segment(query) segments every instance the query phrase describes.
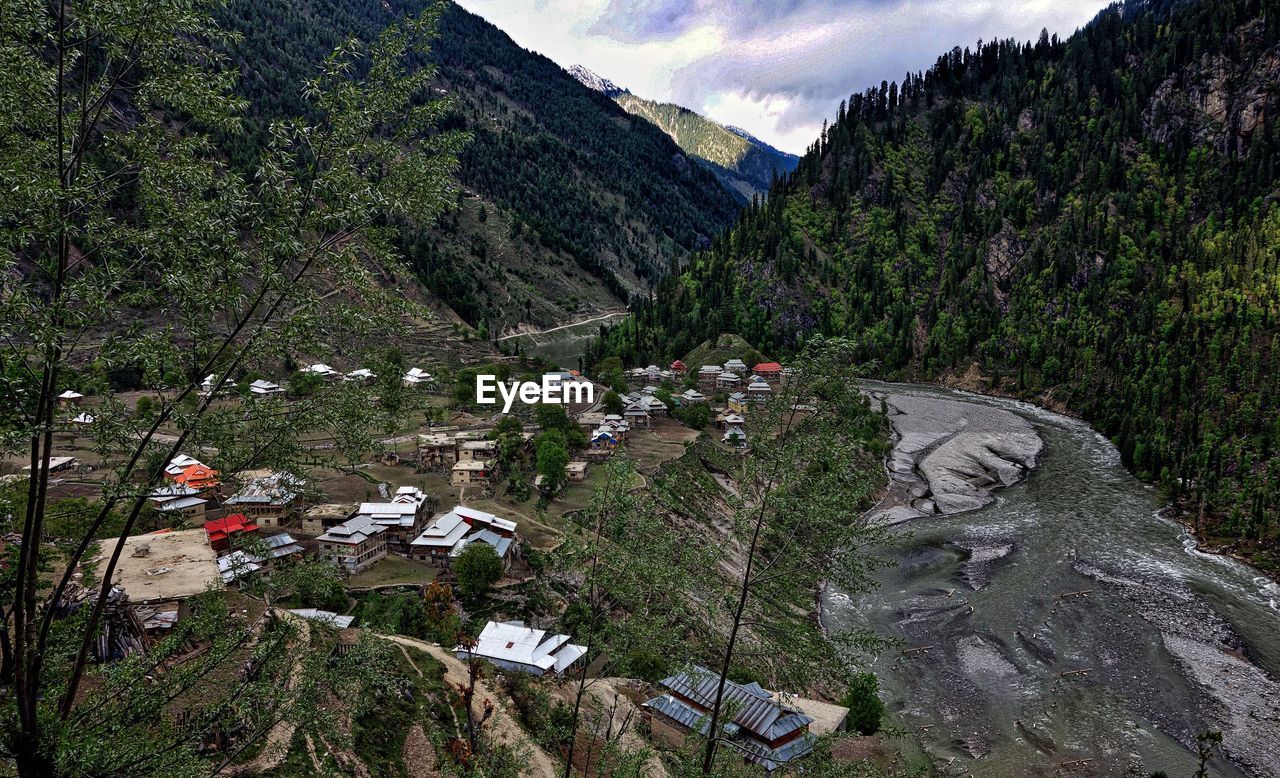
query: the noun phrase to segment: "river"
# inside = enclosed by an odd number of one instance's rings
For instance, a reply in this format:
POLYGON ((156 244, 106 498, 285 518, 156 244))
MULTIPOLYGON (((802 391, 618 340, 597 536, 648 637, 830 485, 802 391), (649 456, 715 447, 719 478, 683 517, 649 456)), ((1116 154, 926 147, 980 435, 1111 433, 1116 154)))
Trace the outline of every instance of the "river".
POLYGON ((1002 452, 990 430, 1003 419, 1020 434, 1030 428, 1042 443, 1024 448, 1025 463, 984 464, 987 474, 1018 483, 993 493, 994 500, 977 510, 947 514, 973 505, 925 494, 915 506, 877 513, 899 521, 891 553, 898 565, 881 573, 877 590, 852 597, 835 590, 824 594, 824 619, 829 628, 869 628, 900 643, 872 662, 894 723, 910 731, 948 774, 986 776, 1092 775, 1191 776, 1196 769, 1195 735, 1211 729, 1224 733, 1223 756, 1212 761, 1213 775, 1280 777, 1280 587, 1238 561, 1199 552, 1180 525, 1161 517, 1162 495, 1126 471, 1113 444, 1083 422, 1022 403, 933 387, 869 383, 868 390, 913 411, 895 420, 898 453, 889 463, 912 500, 943 480, 917 466, 940 446, 980 448, 983 458, 1002 452), (932 424, 949 428, 922 444, 919 433, 932 424), (916 457, 901 454, 914 445, 916 457))

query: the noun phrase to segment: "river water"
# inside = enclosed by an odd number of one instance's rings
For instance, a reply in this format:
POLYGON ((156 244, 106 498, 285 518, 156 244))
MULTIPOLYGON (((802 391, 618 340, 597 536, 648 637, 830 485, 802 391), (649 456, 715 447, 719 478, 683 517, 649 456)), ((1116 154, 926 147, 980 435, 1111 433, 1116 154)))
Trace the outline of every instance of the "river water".
POLYGON ((1181 526, 1158 515, 1165 506, 1159 493, 1126 472, 1112 443, 1084 423, 1022 403, 925 386, 872 384, 870 390, 963 428, 970 414, 990 422, 992 411, 1029 423, 1043 443, 1025 480, 995 492, 992 503, 972 512, 911 518, 895 527, 900 533, 891 552, 898 565, 881 573, 878 590, 852 598, 836 590, 825 594, 824 619, 830 628, 869 628, 900 643, 872 663, 895 724, 912 733, 948 774, 984 776, 1093 775, 1193 775, 1195 734, 1213 729, 1224 733, 1224 755, 1211 763, 1216 776, 1280 776, 1280 589, 1246 564, 1199 552, 1181 526))

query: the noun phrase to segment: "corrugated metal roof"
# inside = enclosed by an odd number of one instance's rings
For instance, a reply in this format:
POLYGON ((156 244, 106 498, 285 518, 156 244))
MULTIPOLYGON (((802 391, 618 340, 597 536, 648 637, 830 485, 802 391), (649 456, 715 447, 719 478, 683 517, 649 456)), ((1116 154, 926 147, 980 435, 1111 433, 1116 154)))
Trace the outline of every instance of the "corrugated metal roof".
MULTIPOLYGON (((732 721, 745 729, 771 740, 787 732, 807 726, 813 720, 802 713, 779 703, 765 690, 756 684, 745 686, 726 680, 722 704, 723 709, 732 713, 732 721), (775 725, 781 722, 787 728, 775 731, 775 725)), ((683 697, 691 700, 709 710, 713 705, 719 681, 717 674, 705 668, 694 666, 693 670, 663 680, 662 685, 683 697)))

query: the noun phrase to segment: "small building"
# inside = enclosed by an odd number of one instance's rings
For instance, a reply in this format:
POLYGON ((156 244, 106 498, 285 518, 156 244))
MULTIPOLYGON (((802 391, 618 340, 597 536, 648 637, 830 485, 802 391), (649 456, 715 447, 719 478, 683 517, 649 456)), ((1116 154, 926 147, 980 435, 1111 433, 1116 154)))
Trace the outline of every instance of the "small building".
POLYGON ((84 400, 84 394, 69 389, 59 394, 57 398, 59 405, 66 407, 71 406, 78 406, 84 400))
POLYGON ((704 404, 708 402, 708 398, 701 392, 695 389, 689 389, 682 393, 679 397, 682 403, 686 405, 693 404, 704 404))
POLYGON ((670 364, 669 369, 672 374, 676 376, 683 376, 687 371, 687 367, 684 362, 679 359, 676 359, 670 364))
POLYGON ((740 427, 746 423, 745 416, 731 410, 727 410, 716 417, 716 423, 721 429, 726 430, 730 427, 735 426, 740 427))
POLYGON ((387 547, 385 535, 387 528, 366 517, 356 517, 332 527, 317 539, 320 556, 353 574, 368 568, 387 554, 387 547))
POLYGON ((459 442, 457 446, 457 462, 487 461, 495 458, 497 454, 497 442, 493 440, 484 439, 459 442))
POLYGON ((735 358, 725 362, 724 367, 724 371, 733 373, 741 378, 746 376, 748 371, 747 366, 743 360, 735 358))
POLYGON ((652 418, 667 418, 670 414, 669 406, 664 402, 655 396, 647 396, 640 401, 652 418))
POLYGON ((637 402, 629 405, 625 408, 623 415, 624 420, 633 427, 640 427, 649 428, 651 422, 649 410, 645 404, 637 402))
POLYGON ((329 365, 322 363, 318 363, 302 368, 300 372, 318 376, 327 380, 332 380, 339 377, 341 373, 329 365))
POLYGON ((203 464, 192 464, 170 478, 176 483, 193 488, 200 492, 216 491, 220 487, 219 472, 203 464))
POLYGON ((402 377, 402 387, 413 389, 423 387, 431 383, 432 379, 431 374, 417 367, 411 367, 402 377))
POLYGON ((215 374, 208 374, 202 381, 200 385, 200 394, 207 397, 213 393, 218 381, 218 376, 215 374))
MULTIPOLYGON (((50 473, 60 472, 74 469, 79 466, 80 462, 78 458, 70 456, 50 456, 48 463, 48 468, 50 473)), ((21 469, 25 472, 31 472, 33 467, 29 464, 21 469)), ((37 471, 44 464, 42 459, 41 464, 37 466, 37 471)))
POLYGON ((349 615, 341 615, 331 611, 312 608, 300 608, 298 609, 289 609, 288 612, 302 618, 326 624, 340 630, 349 629, 356 617, 349 615))
POLYGON ((613 453, 620 443, 619 439, 612 430, 605 428, 594 430, 589 442, 589 453, 594 456, 599 457, 604 457, 613 453))
POLYGON ((71 424, 79 426, 88 426, 94 424, 96 420, 95 416, 86 412, 82 412, 70 420, 71 424))
POLYGON ((516 522, 492 514, 463 506, 456 506, 451 510, 433 518, 422 533, 410 543, 409 554, 414 557, 428 561, 438 566, 449 567, 468 545, 475 542, 484 542, 492 546, 504 565, 509 562, 518 549, 516 522))
POLYGON ((257 532, 260 527, 250 522, 243 514, 237 513, 222 518, 205 522, 204 529, 211 547, 220 554, 230 551, 233 546, 248 534, 257 532))
POLYGON ((246 473, 247 478, 241 489, 223 502, 224 506, 242 512, 258 524, 267 527, 280 527, 291 523, 300 506, 300 490, 303 484, 301 479, 291 474, 266 471, 259 471, 255 473, 246 473))
POLYGON ((699 369, 698 376, 698 387, 704 391, 713 391, 716 387, 718 378, 724 370, 722 367, 713 365, 704 365, 699 369))
POLYGON ((734 413, 743 414, 747 413, 747 395, 743 392, 735 392, 728 395, 726 406, 727 410, 734 413))
POLYGON ((252 382, 249 386, 250 395, 253 397, 265 397, 283 394, 285 390, 278 384, 261 379, 252 382))
POLYGON ((435 470, 450 467, 457 461, 457 445, 454 439, 448 435, 436 433, 434 434, 420 435, 417 442, 418 460, 418 466, 420 470, 435 470))
POLYGON ((199 496, 199 490, 180 484, 174 483, 156 488, 148 495, 148 501, 156 512, 163 514, 170 519, 178 519, 182 521, 203 521, 208 501, 199 496))
POLYGON ((199 460, 186 454, 180 454, 171 459, 166 466, 165 471, 166 476, 172 478, 180 474, 187 468, 193 465, 204 464, 199 460))
MULTIPOLYGON (((725 719, 721 739, 724 748, 734 750, 743 760, 772 772, 810 753, 816 745, 817 737, 809 728, 815 720, 799 708, 782 702, 757 683, 741 684, 726 679, 720 708, 725 719)), ((720 680, 718 674, 695 665, 690 671, 667 678, 660 682, 663 694, 645 702, 642 707, 653 739, 674 748, 681 748, 690 732, 706 737, 720 680)))
POLYGON ((377 376, 375 372, 367 368, 360 368, 349 372, 343 377, 343 381, 349 381, 366 382, 374 380, 377 376))
POLYGON ((565 466, 566 479, 570 482, 581 482, 585 481, 588 473, 588 463, 584 461, 572 461, 565 466))
POLYGON ((463 646, 455 647, 455 654, 460 661, 467 661, 473 657, 487 661, 505 670, 540 676, 548 674, 559 675, 576 666, 586 655, 586 647, 570 643, 570 637, 562 634, 549 635, 544 631, 526 627, 521 621, 501 622, 489 621, 481 632, 474 647, 469 650, 463 646))
POLYGON ((742 378, 735 373, 726 371, 717 376, 715 385, 717 390, 726 391, 733 391, 738 389, 742 384, 742 378))
POLYGON ((744 448, 747 444, 747 438, 743 429, 739 426, 729 426, 722 437, 722 442, 738 448, 744 448))
POLYGON ((750 383, 747 387, 747 397, 749 401, 758 404, 763 404, 768 402, 772 395, 772 386, 762 380, 750 383))
POLYGON ((782 366, 777 362, 763 362, 753 367, 753 372, 767 381, 773 382, 780 379, 782 372, 782 366))
POLYGON ((354 515, 358 506, 356 503, 330 503, 311 506, 303 511, 299 532, 304 535, 311 536, 322 535, 331 528, 345 521, 354 515))
POLYGON ((599 412, 585 412, 578 415, 577 419, 578 423, 583 429, 584 434, 589 434, 600 426, 605 422, 606 414, 599 412))
POLYGON ((490 468, 486 462, 480 461, 459 461, 451 467, 451 485, 456 487, 480 484, 487 484, 489 476, 490 468))

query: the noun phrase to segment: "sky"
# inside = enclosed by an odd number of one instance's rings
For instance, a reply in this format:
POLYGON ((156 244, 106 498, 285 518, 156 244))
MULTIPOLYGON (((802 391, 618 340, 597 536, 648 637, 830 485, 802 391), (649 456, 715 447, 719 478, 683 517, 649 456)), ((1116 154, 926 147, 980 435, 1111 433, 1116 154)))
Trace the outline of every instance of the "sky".
POLYGON ((460 5, 500 27, 520 45, 566 66, 581 64, 641 97, 680 104, 727 125, 737 126, 786 151, 799 154, 818 136, 824 119, 833 119, 840 100, 883 80, 901 80, 905 72, 927 69, 939 55, 955 46, 972 46, 980 39, 1034 40, 1043 28, 1064 38, 1106 6, 1111 0, 457 0, 460 5))

